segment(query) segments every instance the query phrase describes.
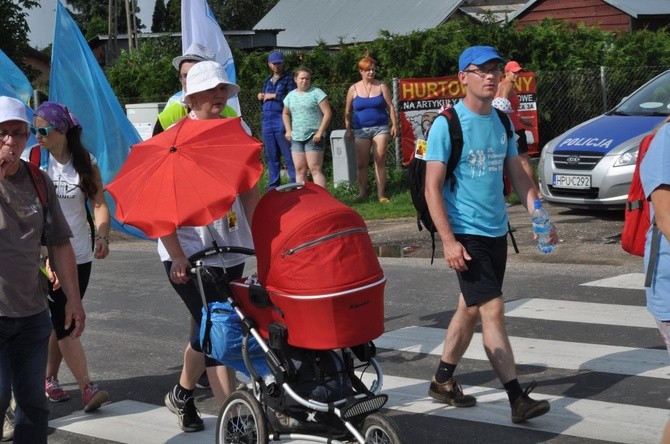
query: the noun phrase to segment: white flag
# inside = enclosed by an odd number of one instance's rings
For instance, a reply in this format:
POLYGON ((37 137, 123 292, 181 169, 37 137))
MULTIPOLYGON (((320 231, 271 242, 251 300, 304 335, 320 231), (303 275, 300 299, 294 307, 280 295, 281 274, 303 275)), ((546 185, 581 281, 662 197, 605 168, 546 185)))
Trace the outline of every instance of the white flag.
MULTIPOLYGON (((182 40, 182 54, 187 50, 192 43, 198 43, 215 52, 215 60, 221 64, 230 82, 236 83, 236 75, 233 57, 232 53, 223 33, 210 8, 206 0, 182 0, 181 5, 182 40)), ((228 99, 228 105, 235 109, 239 116, 241 113, 238 97, 236 96, 228 99)))

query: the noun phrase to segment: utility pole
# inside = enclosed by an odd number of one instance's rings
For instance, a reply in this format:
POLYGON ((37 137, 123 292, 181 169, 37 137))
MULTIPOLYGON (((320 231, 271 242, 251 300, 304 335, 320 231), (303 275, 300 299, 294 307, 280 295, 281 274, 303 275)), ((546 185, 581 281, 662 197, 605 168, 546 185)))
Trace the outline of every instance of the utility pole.
POLYGON ((118 50, 117 31, 118 27, 117 23, 118 9, 118 0, 108 0, 108 35, 109 39, 108 50, 111 54, 107 54, 106 63, 108 64, 114 59, 118 56, 118 50))
POLYGON ((123 2, 126 6, 126 28, 128 31, 128 53, 132 54, 135 47, 133 43, 133 23, 130 17, 130 6, 131 0, 123 0, 123 2))
POLYGON ((135 45, 135 49, 139 51, 138 31, 137 27, 136 0, 131 0, 132 6, 133 29, 134 41, 135 45))

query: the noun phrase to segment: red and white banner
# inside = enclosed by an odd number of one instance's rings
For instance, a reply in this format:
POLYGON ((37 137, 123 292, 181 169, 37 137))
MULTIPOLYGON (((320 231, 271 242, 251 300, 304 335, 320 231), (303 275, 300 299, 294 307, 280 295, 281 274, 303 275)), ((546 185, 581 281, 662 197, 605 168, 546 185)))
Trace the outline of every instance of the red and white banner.
MULTIPOLYGON (((465 96, 466 89, 464 85, 459 82, 456 75, 447 77, 403 79, 398 80, 399 110, 401 129, 401 140, 402 164, 406 166, 412 158, 418 138, 425 138, 432 122, 439 112, 441 107, 455 104, 465 96)), ((519 111, 520 115, 531 118, 533 122, 532 128, 526 128, 530 155, 539 153, 539 139, 537 125, 536 80, 533 72, 521 72, 515 86, 520 100, 519 111)))

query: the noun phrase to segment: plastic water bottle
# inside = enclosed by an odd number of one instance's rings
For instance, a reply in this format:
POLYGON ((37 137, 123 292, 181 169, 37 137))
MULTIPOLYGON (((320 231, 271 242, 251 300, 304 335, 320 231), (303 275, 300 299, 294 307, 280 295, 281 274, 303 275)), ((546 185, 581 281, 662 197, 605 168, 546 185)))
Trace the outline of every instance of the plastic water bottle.
POLYGON ((547 211, 544 209, 540 200, 534 200, 534 207, 531 218, 532 218, 533 230, 536 235, 537 233, 537 245, 540 252, 545 254, 552 253, 555 249, 555 245, 549 243, 549 239, 552 227, 547 211))

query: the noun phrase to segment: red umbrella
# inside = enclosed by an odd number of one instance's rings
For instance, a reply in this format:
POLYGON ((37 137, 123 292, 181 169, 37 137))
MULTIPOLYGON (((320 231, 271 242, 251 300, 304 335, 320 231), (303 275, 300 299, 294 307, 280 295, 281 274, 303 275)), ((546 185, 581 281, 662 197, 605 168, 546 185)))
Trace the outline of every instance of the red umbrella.
POLYGON ((106 188, 116 202, 116 218, 123 223, 137 227, 148 236, 155 238, 169 234, 181 226, 204 226, 224 216, 232 205, 236 196, 252 189, 260 178, 262 171, 260 160, 261 142, 245 133, 239 118, 200 120, 185 118, 166 131, 132 147, 129 156, 114 179, 106 188))

